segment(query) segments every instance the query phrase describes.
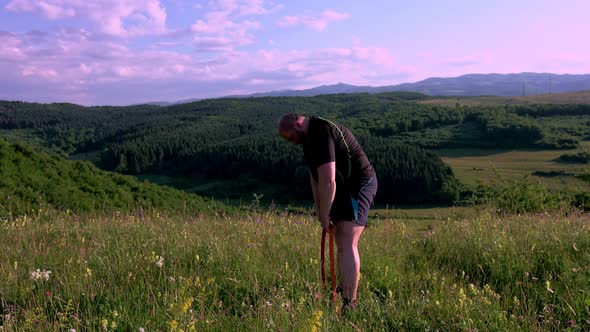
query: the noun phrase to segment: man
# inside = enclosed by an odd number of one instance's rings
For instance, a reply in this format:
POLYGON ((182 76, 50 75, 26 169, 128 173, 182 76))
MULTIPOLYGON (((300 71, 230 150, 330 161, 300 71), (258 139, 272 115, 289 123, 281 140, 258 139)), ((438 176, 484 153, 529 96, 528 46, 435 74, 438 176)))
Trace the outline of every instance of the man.
POLYGON ((323 118, 313 116, 309 118, 296 114, 284 114, 279 121, 278 131, 283 138, 293 144, 302 145, 306 162, 310 169, 310 181, 318 217, 323 229, 328 230, 331 220, 335 228, 334 233, 338 250, 337 258, 340 281, 339 291, 342 291, 344 309, 355 307, 360 267, 360 259, 357 246, 361 234, 367 223, 368 211, 373 202, 377 189, 377 181, 374 170, 363 150, 353 135, 346 127, 323 118))

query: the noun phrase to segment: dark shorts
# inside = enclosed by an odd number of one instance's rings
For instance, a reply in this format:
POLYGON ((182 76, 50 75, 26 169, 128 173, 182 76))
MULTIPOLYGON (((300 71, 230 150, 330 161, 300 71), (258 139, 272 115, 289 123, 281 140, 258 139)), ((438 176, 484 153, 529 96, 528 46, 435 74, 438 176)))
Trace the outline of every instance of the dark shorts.
POLYGON ((378 187, 377 177, 373 177, 361 180, 360 189, 354 189, 352 190, 342 185, 337 184, 335 197, 331 208, 330 217, 333 223, 341 221, 353 221, 358 224, 363 226, 367 225, 368 214, 369 210, 373 203, 378 187))

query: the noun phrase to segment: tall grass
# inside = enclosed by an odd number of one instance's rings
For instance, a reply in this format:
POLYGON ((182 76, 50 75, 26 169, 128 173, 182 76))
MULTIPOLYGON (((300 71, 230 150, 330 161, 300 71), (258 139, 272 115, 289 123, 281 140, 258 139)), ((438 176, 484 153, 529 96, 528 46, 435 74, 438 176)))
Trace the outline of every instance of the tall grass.
POLYGON ((564 329, 582 331, 590 329, 590 217, 586 215, 555 216, 551 215, 497 216, 485 212, 469 220, 447 219, 422 232, 412 230, 397 220, 372 220, 373 227, 366 228, 360 243, 362 266, 358 310, 342 314, 320 283, 319 249, 320 228, 311 216, 261 211, 235 216, 215 217, 151 213, 147 215, 42 213, 33 217, 21 217, 4 221, 0 227, 0 311, 2 331, 42 330, 115 331, 231 331, 258 330, 290 331, 449 330, 523 330, 528 331, 564 329))

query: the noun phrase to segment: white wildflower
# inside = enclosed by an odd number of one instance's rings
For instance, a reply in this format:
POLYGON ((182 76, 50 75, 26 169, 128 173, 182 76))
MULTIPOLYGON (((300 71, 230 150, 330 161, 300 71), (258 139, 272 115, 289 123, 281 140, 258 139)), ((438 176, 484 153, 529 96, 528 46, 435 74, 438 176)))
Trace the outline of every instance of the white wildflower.
POLYGON ((36 271, 32 271, 30 274, 30 279, 35 281, 38 280, 43 279, 46 281, 48 281, 51 273, 51 271, 49 271, 37 269, 36 271))
POLYGON ((75 332, 77 331, 73 328, 72 328, 68 331, 71 332, 75 332))
POLYGON ((158 261, 155 263, 157 267, 158 266, 160 268, 162 268, 164 263, 164 257, 160 256, 158 261))
POLYGON ((145 332, 145 329, 142 327, 140 327, 139 330, 139 332, 145 332))

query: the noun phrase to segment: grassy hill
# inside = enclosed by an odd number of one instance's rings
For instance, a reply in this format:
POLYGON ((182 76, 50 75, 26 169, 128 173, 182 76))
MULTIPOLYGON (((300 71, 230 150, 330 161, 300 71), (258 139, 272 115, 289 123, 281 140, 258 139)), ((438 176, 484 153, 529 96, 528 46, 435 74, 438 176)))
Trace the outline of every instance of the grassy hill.
POLYGON ((0 138, 0 210, 0 217, 12 214, 29 214, 48 209, 71 210, 78 212, 87 211, 112 210, 128 211, 133 210, 143 210, 155 208, 163 210, 176 210, 190 212, 199 212, 222 207, 220 205, 197 196, 167 187, 137 181, 132 177, 100 170, 88 162, 80 161, 68 161, 58 156, 37 151, 25 145, 8 143, 0 138))

